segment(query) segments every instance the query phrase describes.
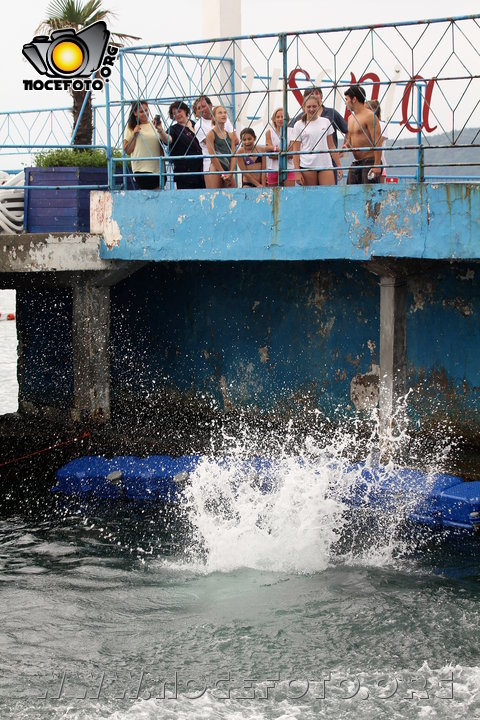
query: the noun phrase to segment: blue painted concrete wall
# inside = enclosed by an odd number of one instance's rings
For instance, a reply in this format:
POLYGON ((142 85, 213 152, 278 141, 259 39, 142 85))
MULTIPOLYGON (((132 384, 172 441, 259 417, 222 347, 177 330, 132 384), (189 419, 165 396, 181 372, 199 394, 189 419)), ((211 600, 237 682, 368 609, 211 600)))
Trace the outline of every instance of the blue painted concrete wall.
POLYGON ((441 265, 425 274, 410 278, 407 317, 407 355, 409 370, 408 386, 414 389, 410 404, 423 419, 449 418, 477 435, 480 422, 480 266, 473 264, 441 265))
POLYGON ((112 192, 92 231, 103 232, 104 242, 101 253, 103 258, 134 260, 305 260, 326 259, 367 260, 374 256, 443 259, 468 259, 480 257, 480 185, 456 184, 431 185, 425 184, 398 186, 388 184, 372 186, 347 186, 316 188, 237 189, 218 191, 112 192))
MULTIPOLYGON (((271 262, 151 263, 111 289, 112 398, 125 394, 142 399, 154 398, 166 388, 188 397, 202 397, 215 401, 220 408, 291 409, 304 406, 320 408, 332 418, 336 407, 352 415, 355 409, 349 393, 352 380, 362 374, 368 375, 379 360, 379 279, 359 263, 343 261, 311 262, 271 262)), ((408 384, 414 391, 409 401, 414 414, 423 424, 439 418, 451 418, 462 430, 477 435, 480 418, 480 290, 478 266, 474 263, 444 264, 409 278, 407 314, 408 384)), ((73 377, 71 362, 71 299, 67 291, 32 291, 21 292, 21 312, 24 326, 24 394, 27 400, 42 405, 71 404, 73 377)))
POLYGON ((20 362, 21 366, 20 391, 22 400, 40 406, 47 405, 69 408, 73 402, 72 316, 72 301, 71 290, 46 288, 17 291, 17 321, 21 334, 21 347, 20 362))
MULTIPOLYGON (((265 410, 311 405, 332 416, 337 407, 353 414, 355 407, 350 395, 351 382, 365 376, 373 388, 379 357, 379 280, 362 261, 375 257, 418 258, 418 263, 410 263, 407 327, 408 384, 414 391, 410 404, 416 417, 423 422, 446 416, 476 436, 480 419, 480 296, 477 264, 466 259, 480 257, 480 186, 458 185, 404 187, 374 186, 212 192, 200 191, 114 193, 102 196, 110 209, 100 217, 106 231, 102 257, 154 261, 111 289, 112 397, 128 394, 141 398, 153 398, 159 388, 215 400, 219 407, 265 410), (448 261, 421 263, 429 258, 448 261)), ((67 291, 22 292, 24 398, 42 405, 71 403, 73 380, 71 357, 71 297, 67 291)))
POLYGON ((331 413, 337 405, 349 405, 350 382, 355 373, 367 371, 372 361, 378 363, 378 286, 375 277, 354 263, 257 263, 165 263, 147 267, 112 289, 112 379, 114 388, 148 394, 163 385, 181 390, 205 393, 221 406, 266 409, 298 403, 311 403, 331 413))

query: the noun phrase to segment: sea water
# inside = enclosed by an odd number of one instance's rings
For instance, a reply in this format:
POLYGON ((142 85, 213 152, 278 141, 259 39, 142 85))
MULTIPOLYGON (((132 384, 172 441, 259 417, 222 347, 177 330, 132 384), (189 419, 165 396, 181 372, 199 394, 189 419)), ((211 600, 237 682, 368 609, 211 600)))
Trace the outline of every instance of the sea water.
MULTIPOLYGON (((480 718, 480 672, 477 647, 480 577, 477 540, 461 535, 409 533, 403 530, 400 511, 359 526, 343 501, 354 478, 344 462, 345 448, 352 445, 352 429, 346 426, 325 443, 312 432, 294 452, 272 440, 272 463, 265 476, 250 469, 247 459, 256 447, 253 438, 225 438, 223 462, 205 457, 188 481, 181 503, 175 509, 136 505, 69 507, 45 497, 32 515, 20 510, 14 517, 0 513, 0 717, 22 720, 184 720, 192 718, 246 720, 341 719, 480 718)), ((2 344, 0 371, 8 381, 12 368, 7 344, 2 344)))

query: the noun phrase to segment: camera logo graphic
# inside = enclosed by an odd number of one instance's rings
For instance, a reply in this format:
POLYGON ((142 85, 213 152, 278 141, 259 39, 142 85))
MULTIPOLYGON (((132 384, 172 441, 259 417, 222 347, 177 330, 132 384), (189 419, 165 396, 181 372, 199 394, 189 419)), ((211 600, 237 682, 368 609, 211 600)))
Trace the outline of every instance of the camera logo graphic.
POLYGON ((22 53, 40 74, 53 78, 76 78, 89 77, 101 66, 110 35, 105 22, 99 21, 78 32, 70 28, 52 31, 50 36, 35 36, 30 43, 25 44, 22 49, 22 53))

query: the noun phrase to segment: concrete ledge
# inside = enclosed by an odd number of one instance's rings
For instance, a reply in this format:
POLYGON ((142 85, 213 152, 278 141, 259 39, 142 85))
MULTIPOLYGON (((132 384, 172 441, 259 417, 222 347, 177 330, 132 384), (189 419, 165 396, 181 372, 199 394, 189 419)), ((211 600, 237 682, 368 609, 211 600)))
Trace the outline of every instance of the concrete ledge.
POLYGON ((101 258, 99 252, 101 239, 99 235, 80 233, 25 234, 13 235, 0 234, 0 273, 52 272, 109 271, 116 268, 120 264, 110 259, 106 260, 101 258))
POLYGON ((376 257, 394 257, 436 259, 480 259, 480 184, 451 183, 447 184, 428 184, 293 188, 174 191, 91 192, 91 230, 103 237, 100 254, 105 259, 172 261, 189 260, 320 260, 343 259, 364 261, 376 257))

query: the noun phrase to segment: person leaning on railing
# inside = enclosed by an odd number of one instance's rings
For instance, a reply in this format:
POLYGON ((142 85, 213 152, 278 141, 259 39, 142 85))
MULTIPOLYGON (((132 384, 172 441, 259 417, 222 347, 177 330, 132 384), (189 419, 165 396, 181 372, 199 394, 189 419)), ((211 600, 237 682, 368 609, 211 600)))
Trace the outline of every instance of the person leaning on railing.
POLYGON ((167 133, 163 128, 160 121, 156 126, 160 139, 169 146, 169 155, 171 156, 174 169, 174 177, 177 189, 200 189, 205 188, 205 181, 203 173, 203 156, 201 147, 195 135, 194 127, 190 119, 190 107, 182 101, 174 101, 169 108, 169 115, 174 121, 167 133))
POLYGON ((212 118, 213 126, 211 131, 207 135, 206 142, 210 155, 216 155, 224 157, 211 157, 210 173, 206 177, 206 184, 208 188, 228 188, 235 187, 235 157, 236 139, 235 132, 227 132, 226 125, 228 118, 226 109, 222 106, 215 106, 212 111, 212 118))
POLYGON ((150 119, 148 103, 142 100, 132 102, 128 121, 124 136, 124 151, 131 159, 132 169, 136 183, 141 189, 158 189, 160 165, 159 157, 165 155, 156 131, 150 119))
POLYGON ((294 125, 294 151, 302 153, 294 155, 294 162, 296 170, 296 185, 335 185, 334 166, 336 166, 339 180, 342 176, 342 172, 338 167, 336 148, 333 139, 333 128, 329 120, 320 116, 321 106, 319 99, 312 94, 304 100, 303 108, 304 112, 301 118, 294 125))
POLYGON ((344 94, 347 107, 351 114, 348 119, 348 130, 345 140, 345 144, 353 153, 354 159, 348 173, 347 184, 379 183, 382 171, 382 133, 379 123, 371 109, 367 106, 365 89, 357 84, 349 87, 344 94))
MULTIPOLYGON (((273 113, 271 118, 272 124, 267 130, 265 137, 266 143, 265 150, 272 154, 267 157, 266 165, 267 171, 267 186, 278 186, 279 182, 278 173, 279 165, 278 154, 281 148, 281 130, 284 123, 284 113, 283 108, 277 108, 273 113)), ((293 156, 287 156, 287 176, 283 186, 295 186, 295 170, 293 156)), ((287 150, 293 150, 294 134, 293 127, 287 126, 287 150)), ((289 122, 289 118, 287 113, 287 122, 289 122)))
MULTIPOLYGON (((208 96, 199 96, 195 101, 193 105, 194 119, 194 126, 195 134, 201 146, 204 156, 204 161, 203 166, 205 175, 210 171, 211 160, 208 156, 209 152, 206 141, 206 137, 213 127, 212 118, 212 102, 208 96)), ((227 133, 233 132, 233 126, 228 118, 224 126, 227 133)))

